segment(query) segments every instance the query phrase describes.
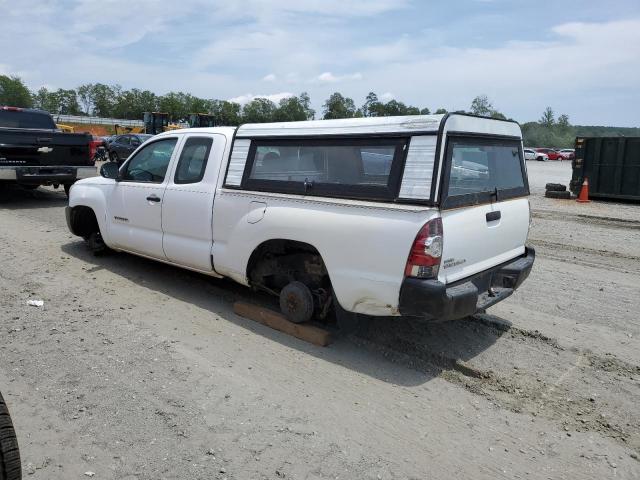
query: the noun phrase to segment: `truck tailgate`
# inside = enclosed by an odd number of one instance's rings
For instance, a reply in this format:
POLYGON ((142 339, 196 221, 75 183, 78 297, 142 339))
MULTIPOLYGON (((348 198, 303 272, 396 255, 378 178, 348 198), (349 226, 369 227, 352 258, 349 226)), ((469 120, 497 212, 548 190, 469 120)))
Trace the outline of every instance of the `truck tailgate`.
POLYGON ((9 129, 1 128, 0 133, 0 166, 82 166, 93 165, 93 161, 90 157, 90 144, 91 136, 87 134, 68 134, 50 131, 21 129, 9 129))

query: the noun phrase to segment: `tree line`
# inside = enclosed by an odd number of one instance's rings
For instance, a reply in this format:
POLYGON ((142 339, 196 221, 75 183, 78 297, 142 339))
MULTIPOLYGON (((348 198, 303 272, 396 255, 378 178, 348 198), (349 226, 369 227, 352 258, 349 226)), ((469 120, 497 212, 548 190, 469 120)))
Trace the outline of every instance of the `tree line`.
MULTIPOLYGON (((99 83, 81 85, 75 89, 48 90, 45 86, 32 93, 18 77, 0 76, 0 103, 14 106, 39 108, 54 114, 81 115, 129 119, 141 119, 146 111, 159 111, 168 113, 172 121, 179 121, 187 118, 190 113, 208 113, 214 115, 220 124, 231 125, 277 121, 296 121, 313 119, 317 116, 306 91, 297 96, 286 97, 276 103, 266 98, 258 97, 243 105, 225 100, 200 98, 184 92, 170 92, 164 95, 158 95, 151 91, 134 88, 127 90, 118 85, 110 85, 99 83)), ((381 101, 373 91, 368 94, 363 105, 357 108, 354 100, 336 92, 324 102, 321 118, 327 119, 357 117, 430 114, 430 110, 407 105, 397 100, 381 101)), ((445 109, 439 109, 436 113, 445 113, 445 109)))
MULTIPOLYGON (((148 90, 124 89, 120 86, 99 83, 85 84, 73 89, 63 89, 51 90, 44 87, 32 92, 19 77, 0 75, 0 105, 38 108, 56 114, 80 115, 128 119, 142 119, 144 112, 159 111, 168 113, 172 121, 186 120, 190 113, 211 113, 220 125, 236 126, 245 123, 255 123, 310 120, 317 117, 309 96, 305 91, 297 96, 286 97, 276 103, 266 98, 258 97, 243 105, 225 100, 200 98, 184 92, 170 92, 164 95, 158 95, 148 90)), ((640 135, 640 129, 629 129, 614 127, 590 127, 572 126, 566 113, 557 116, 551 107, 547 107, 538 122, 528 122, 521 125, 526 146, 571 147, 577 135, 640 135)), ((335 91, 323 104, 320 119, 330 119, 405 115, 431 114, 429 108, 412 106, 393 99, 384 102, 373 91, 367 95, 362 105, 357 106, 353 99, 335 91)), ((486 95, 480 95, 473 99, 468 111, 461 110, 455 111, 500 119, 509 119, 495 107, 486 95)), ((447 109, 439 108, 433 114, 447 114, 447 109)))

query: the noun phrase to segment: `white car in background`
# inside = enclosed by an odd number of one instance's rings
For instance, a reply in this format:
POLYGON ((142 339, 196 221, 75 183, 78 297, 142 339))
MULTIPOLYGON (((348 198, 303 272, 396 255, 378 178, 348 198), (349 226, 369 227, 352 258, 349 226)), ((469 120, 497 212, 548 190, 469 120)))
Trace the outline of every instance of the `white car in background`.
POLYGON ((525 148, 524 151, 525 160, 530 160, 545 161, 549 160, 549 158, 547 154, 541 152, 537 152, 536 150, 529 148, 525 148))
POLYGON ((560 152, 559 153, 562 158, 563 159, 567 160, 571 160, 575 158, 575 149, 562 149, 558 151, 560 152))

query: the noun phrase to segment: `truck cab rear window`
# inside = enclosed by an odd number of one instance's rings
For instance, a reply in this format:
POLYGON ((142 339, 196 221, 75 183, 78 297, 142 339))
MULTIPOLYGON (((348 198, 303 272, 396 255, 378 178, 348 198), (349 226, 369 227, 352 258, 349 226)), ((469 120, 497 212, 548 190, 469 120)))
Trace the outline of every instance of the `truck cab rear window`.
POLYGON ((528 186, 525 179, 521 147, 518 141, 469 138, 450 138, 448 142, 447 159, 447 173, 443 208, 449 208, 466 205, 491 202, 528 194, 528 186))
POLYGON ((384 200, 396 197, 401 170, 401 160, 406 139, 390 138, 388 139, 309 139, 253 141, 245 173, 244 187, 250 189, 312 195, 328 195, 349 198, 366 198, 376 200, 384 200))
POLYGON ((39 129, 57 129, 50 115, 44 112, 37 112, 18 110, 4 110, 0 109, 0 127, 5 128, 39 129))

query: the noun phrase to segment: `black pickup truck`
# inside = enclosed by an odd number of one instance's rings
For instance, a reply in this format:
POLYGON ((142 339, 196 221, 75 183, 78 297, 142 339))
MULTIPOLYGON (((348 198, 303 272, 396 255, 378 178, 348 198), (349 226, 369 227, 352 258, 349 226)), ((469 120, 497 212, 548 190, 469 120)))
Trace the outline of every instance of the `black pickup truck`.
POLYGON ((0 106, 0 190, 12 183, 28 188, 36 188, 41 185, 64 186, 66 193, 76 180, 97 175, 93 154, 94 144, 92 136, 88 134, 62 133, 57 128, 51 115, 44 111, 14 107, 0 106))

